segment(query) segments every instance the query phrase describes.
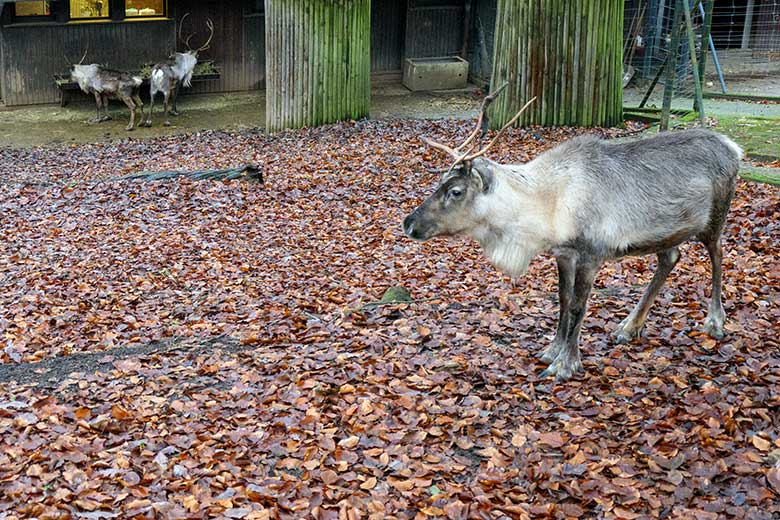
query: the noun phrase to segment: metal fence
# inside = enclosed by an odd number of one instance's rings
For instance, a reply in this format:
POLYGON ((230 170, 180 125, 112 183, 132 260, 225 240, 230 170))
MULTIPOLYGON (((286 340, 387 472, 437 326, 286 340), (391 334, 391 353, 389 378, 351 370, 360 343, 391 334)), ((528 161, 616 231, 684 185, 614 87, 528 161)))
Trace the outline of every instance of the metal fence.
POLYGON ((780 0, 717 0, 712 3, 711 24, 706 24, 705 8, 709 2, 693 0, 626 0, 624 38, 624 83, 628 84, 624 92, 624 105, 635 107, 641 104, 660 107, 663 101, 664 87, 672 81, 674 85, 672 107, 690 109, 694 107, 695 89, 693 69, 694 57, 700 58, 706 46, 702 83, 704 97, 718 96, 727 98, 780 100, 780 0), (690 10, 690 19, 693 36, 693 56, 683 6, 686 2, 690 10), (675 73, 671 74, 668 65, 675 62, 675 73), (679 33, 675 39, 675 22, 679 33))

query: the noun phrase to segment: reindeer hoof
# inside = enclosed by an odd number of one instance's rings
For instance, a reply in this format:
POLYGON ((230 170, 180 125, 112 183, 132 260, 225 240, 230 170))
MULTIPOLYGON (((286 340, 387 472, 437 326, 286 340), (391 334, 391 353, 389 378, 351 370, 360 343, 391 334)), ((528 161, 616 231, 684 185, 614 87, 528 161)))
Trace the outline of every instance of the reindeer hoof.
POLYGON ((718 340, 722 339, 725 335, 723 328, 723 324, 715 320, 708 318, 705 322, 704 327, 704 331, 711 337, 718 340))
POLYGON ((144 126, 148 128, 151 128, 152 126, 152 122, 148 120, 141 126, 144 126))
POLYGON ((543 351, 537 354, 537 357, 542 361, 549 364, 553 362, 557 358, 561 351, 565 346, 564 344, 553 342, 550 346, 543 351))
POLYGON ((181 114, 177 111, 173 110, 172 109, 169 113, 174 116, 178 116, 181 114))
POLYGON ((617 329, 613 332, 612 336, 617 344, 627 344, 640 337, 641 333, 642 327, 635 327, 629 318, 625 318, 619 325, 617 329))
POLYGON ((101 117, 98 122, 102 122, 107 121, 112 119, 111 117, 106 115, 106 116, 101 117))
POLYGON ((613 333, 613 337, 614 341, 618 344, 628 344, 639 337, 639 333, 631 332, 624 329, 618 329, 613 333))
POLYGON ((567 359, 565 360, 559 357, 543 371, 539 374, 541 378, 554 377, 556 381, 564 381, 569 379, 576 373, 583 370, 581 362, 579 359, 572 361, 567 359))
POLYGON ((169 127, 171 126, 171 123, 169 121, 165 121, 163 124, 164 126, 169 127))
POLYGON ((128 126, 127 128, 126 126, 126 131, 134 131, 135 127, 133 126, 128 126))

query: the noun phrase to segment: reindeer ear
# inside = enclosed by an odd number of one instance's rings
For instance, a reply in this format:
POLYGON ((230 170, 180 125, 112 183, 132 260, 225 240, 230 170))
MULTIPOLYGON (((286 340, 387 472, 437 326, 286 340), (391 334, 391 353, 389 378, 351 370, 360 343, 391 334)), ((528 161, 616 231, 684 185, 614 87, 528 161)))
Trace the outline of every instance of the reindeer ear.
POLYGON ((480 188, 483 193, 488 193, 491 189, 493 185, 493 175, 488 164, 484 160, 478 159, 470 163, 469 168, 471 174, 477 182, 480 188))

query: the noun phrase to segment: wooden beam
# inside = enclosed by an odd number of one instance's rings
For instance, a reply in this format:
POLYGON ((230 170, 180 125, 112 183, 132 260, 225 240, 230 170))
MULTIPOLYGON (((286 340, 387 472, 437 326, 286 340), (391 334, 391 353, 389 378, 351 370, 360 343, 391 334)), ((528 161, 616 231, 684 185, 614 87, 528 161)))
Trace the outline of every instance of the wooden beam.
MULTIPOLYGON (((698 112, 701 125, 704 126, 705 122, 705 118, 702 95, 702 85, 699 74, 699 69, 695 49, 695 37, 693 29, 690 5, 688 0, 682 0, 682 5, 684 10, 687 36, 688 36, 689 52, 692 64, 692 69, 694 80, 695 102, 694 107, 698 112)), ((698 3, 699 0, 693 0, 698 3)))
POLYGON ((669 118, 676 77, 676 72, 680 40, 680 23, 682 15, 681 11, 682 9, 681 0, 675 0, 674 7, 671 42, 668 52, 668 57, 664 92, 662 108, 662 116, 659 131, 668 131, 669 118))
POLYGON ((319 125, 342 120, 357 119, 368 115, 370 91, 370 0, 266 0, 266 125, 268 131, 319 125))

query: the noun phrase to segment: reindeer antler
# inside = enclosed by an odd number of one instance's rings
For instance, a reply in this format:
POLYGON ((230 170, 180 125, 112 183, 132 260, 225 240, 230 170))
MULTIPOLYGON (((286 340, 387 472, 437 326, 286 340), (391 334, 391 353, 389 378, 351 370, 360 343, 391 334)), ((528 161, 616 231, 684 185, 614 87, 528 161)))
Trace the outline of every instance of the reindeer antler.
POLYGON ((480 110, 480 114, 475 128, 466 141, 455 149, 456 152, 466 148, 477 135, 481 130, 480 139, 484 136, 487 131, 488 123, 488 119, 487 110, 490 105, 501 92, 507 87, 509 83, 505 81, 498 89, 484 98, 480 110))
POLYGON ((83 55, 82 56, 82 57, 78 63, 78 65, 81 65, 86 57, 88 53, 89 47, 89 43, 87 43, 87 45, 83 55))
POLYGON ((488 120, 487 112, 487 108, 506 87, 508 83, 506 82, 494 92, 488 95, 483 101, 481 108, 481 112, 477 122, 477 126, 464 143, 454 149, 448 146, 429 139, 425 137, 419 138, 424 142, 433 148, 437 149, 446 153, 455 159, 451 166, 446 170, 448 174, 451 171, 459 164, 466 161, 470 161, 478 157, 482 156, 493 147, 509 126, 510 127, 514 123, 537 98, 533 97, 516 113, 514 117, 501 128, 490 142, 485 147, 471 154, 460 152, 465 148, 474 140, 481 129, 483 137, 486 132, 488 120))
POLYGON ((511 120, 504 125, 494 137, 489 144, 480 150, 470 155, 463 155, 456 163, 473 160, 473 159, 483 155, 495 144, 508 127, 515 123, 519 116, 538 98, 534 97, 529 100, 511 120))
POLYGON ((186 12, 179 21, 179 40, 183 43, 191 50, 188 43, 192 36, 191 36, 185 41, 182 34, 182 30, 184 25, 184 20, 192 13, 188 12, 186 12))
POLYGON ((207 26, 210 32, 210 35, 208 39, 204 45, 200 47, 195 51, 196 53, 205 50, 209 48, 209 45, 213 38, 214 34, 214 26, 213 21, 209 18, 206 23, 207 26))
POLYGON ((436 142, 425 137, 420 137, 424 142, 430 146, 446 153, 450 155, 457 160, 463 155, 461 151, 469 145, 481 130, 483 137, 487 129, 487 121, 488 123, 487 108, 495 99, 507 86, 509 82, 504 82, 504 84, 495 91, 487 95, 484 99, 481 105, 479 117, 475 128, 466 140, 455 149, 441 143, 436 142))

